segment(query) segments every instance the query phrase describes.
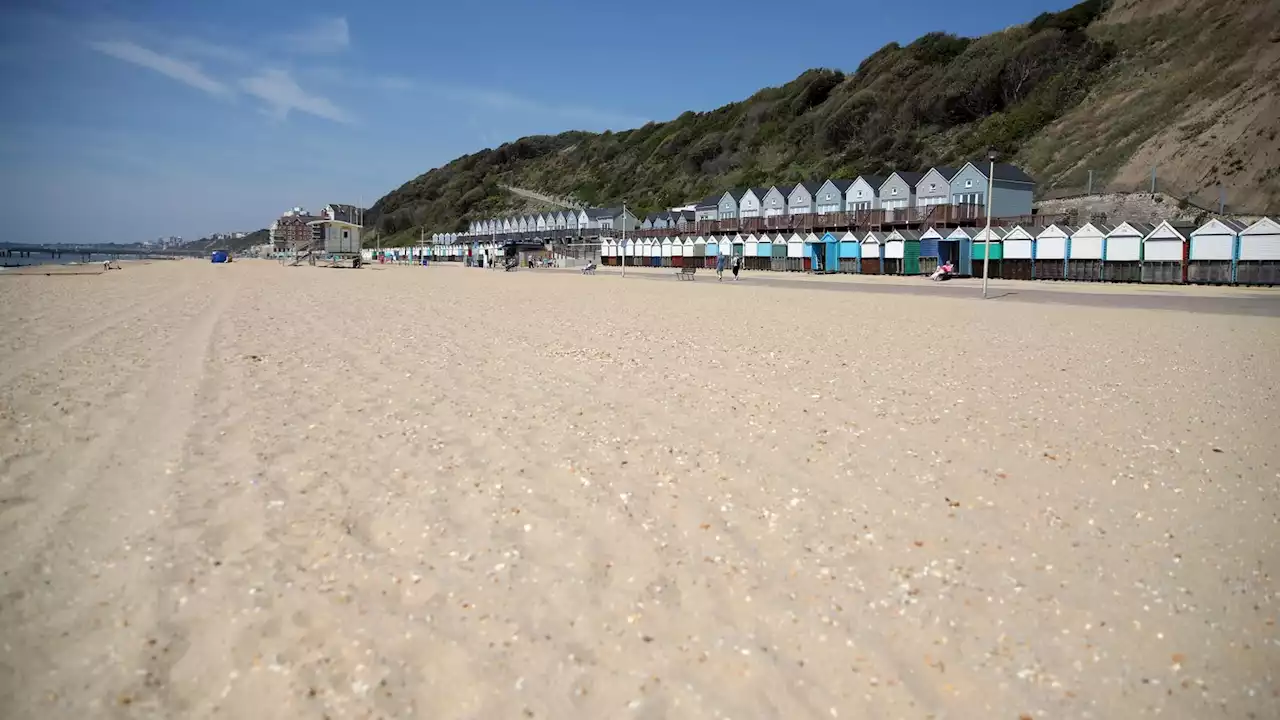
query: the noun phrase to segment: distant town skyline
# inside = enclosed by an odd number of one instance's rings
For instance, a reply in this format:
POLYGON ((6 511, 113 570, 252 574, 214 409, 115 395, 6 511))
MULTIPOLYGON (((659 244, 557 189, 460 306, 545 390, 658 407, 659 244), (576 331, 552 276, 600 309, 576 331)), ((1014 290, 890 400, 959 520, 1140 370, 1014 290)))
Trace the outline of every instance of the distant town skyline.
POLYGON ((1069 0, 987 0, 966 5, 933 0, 886 6, 856 1, 842 11, 859 19, 856 29, 837 23, 807 25, 803 40, 730 53, 694 49, 691 40, 704 31, 720 38, 761 37, 777 30, 760 24, 777 6, 752 0, 732 8, 657 0, 642 9, 572 0, 545 6, 501 0, 495 5, 427 5, 395 0, 363 14, 333 2, 120 5, 49 0, 29 9, 11 9, 1 30, 0 70, 24 97, 0 122, 0 185, 10 202, 11 233, 31 242, 141 242, 160 236, 205 237, 228 227, 267 228, 284 208, 321 201, 370 204, 413 177, 462 155, 531 134, 631 128, 744 99, 763 87, 787 83, 808 68, 824 66, 853 71, 865 56, 891 41, 908 42, 932 30, 975 36, 1072 5, 1069 0), (674 31, 649 32, 654 16, 679 26, 674 31))

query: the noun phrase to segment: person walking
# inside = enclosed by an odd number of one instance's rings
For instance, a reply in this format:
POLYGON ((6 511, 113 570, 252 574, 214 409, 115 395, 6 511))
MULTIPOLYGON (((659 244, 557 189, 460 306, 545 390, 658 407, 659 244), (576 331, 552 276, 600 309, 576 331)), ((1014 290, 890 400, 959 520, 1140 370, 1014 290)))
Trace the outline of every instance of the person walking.
POLYGON ((716 260, 716 271, 719 282, 723 280, 723 274, 725 263, 725 256, 722 254, 718 254, 716 260))
POLYGON ((743 260, 741 256, 734 256, 732 264, 732 273, 735 281, 739 280, 739 273, 741 269, 743 260))

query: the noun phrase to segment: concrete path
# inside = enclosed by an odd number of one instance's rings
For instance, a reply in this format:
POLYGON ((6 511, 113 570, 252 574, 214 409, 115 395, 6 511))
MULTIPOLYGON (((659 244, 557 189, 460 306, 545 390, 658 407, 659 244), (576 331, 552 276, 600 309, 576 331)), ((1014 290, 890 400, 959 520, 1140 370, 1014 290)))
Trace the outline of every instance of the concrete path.
MULTIPOLYGON (((1061 304, 1081 306, 1163 310, 1245 316, 1280 317, 1280 289, 1033 281, 991 280, 988 291, 991 301, 1061 304)), ((726 270, 724 284, 742 287, 759 286, 889 294, 931 295, 959 299, 981 299, 981 279, 960 279, 938 283, 919 277, 839 275, 818 275, 747 271, 737 283, 730 281, 731 274, 726 270)), ((640 279, 675 283, 673 268, 627 268, 626 280, 640 279)), ((717 282, 714 270, 700 269, 694 282, 717 282)), ((618 268, 604 266, 596 272, 600 275, 621 276, 618 268)), ((557 272, 578 272, 571 268, 557 272)))

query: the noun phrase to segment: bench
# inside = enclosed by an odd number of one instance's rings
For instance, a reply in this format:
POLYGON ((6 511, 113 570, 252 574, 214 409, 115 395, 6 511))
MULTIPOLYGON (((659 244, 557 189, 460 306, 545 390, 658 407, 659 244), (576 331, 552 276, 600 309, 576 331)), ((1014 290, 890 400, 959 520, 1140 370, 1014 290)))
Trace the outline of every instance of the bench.
POLYGON ((697 267, 681 267, 676 273, 677 280, 693 280, 697 271, 697 267))

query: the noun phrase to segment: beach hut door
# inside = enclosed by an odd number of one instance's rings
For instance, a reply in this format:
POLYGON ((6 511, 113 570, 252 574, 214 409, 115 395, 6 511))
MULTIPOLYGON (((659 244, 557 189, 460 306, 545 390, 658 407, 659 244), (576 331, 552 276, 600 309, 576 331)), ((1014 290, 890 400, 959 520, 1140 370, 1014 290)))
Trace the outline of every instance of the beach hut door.
POLYGON ((825 261, 825 270, 828 272, 835 272, 839 267, 839 242, 826 242, 825 261))

